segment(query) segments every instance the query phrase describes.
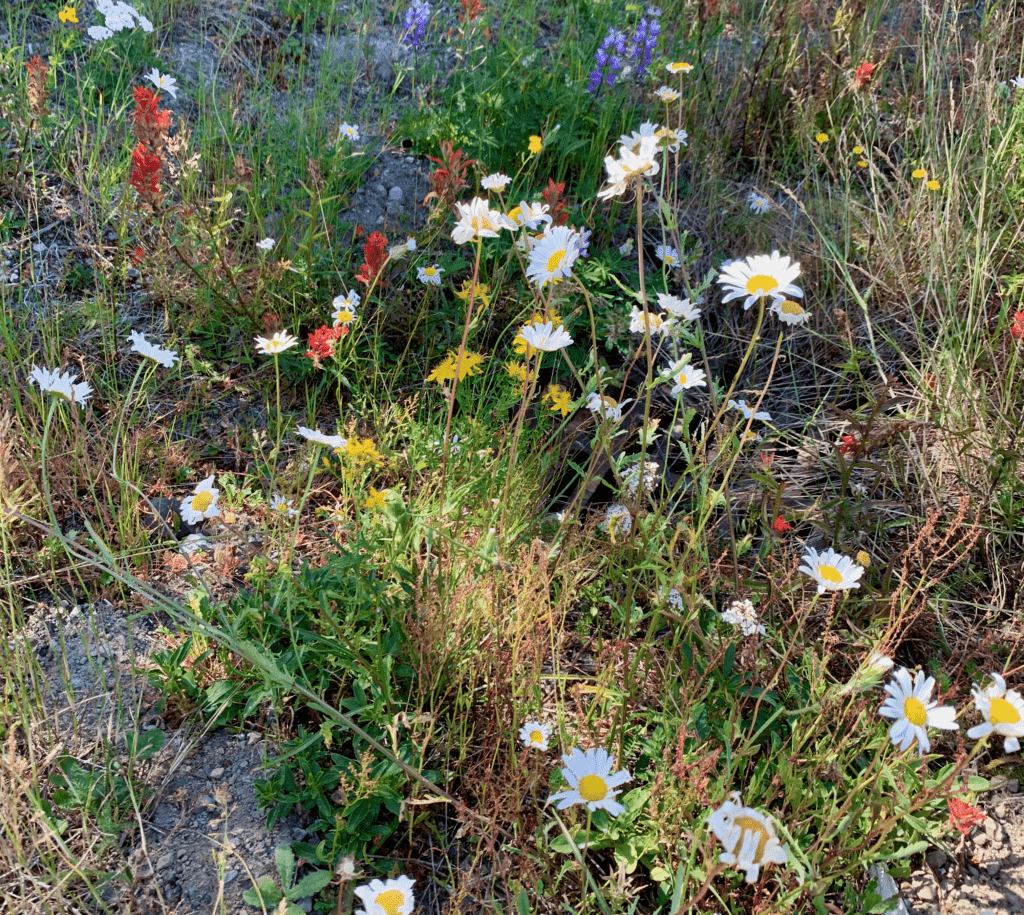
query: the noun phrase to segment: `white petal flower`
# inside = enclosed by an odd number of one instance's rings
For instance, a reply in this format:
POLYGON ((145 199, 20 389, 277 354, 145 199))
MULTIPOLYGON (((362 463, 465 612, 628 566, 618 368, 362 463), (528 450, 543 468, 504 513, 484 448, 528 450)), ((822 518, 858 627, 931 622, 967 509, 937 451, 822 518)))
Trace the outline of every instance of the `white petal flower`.
POLYGON ((657 246, 655 250, 656 255, 660 258, 665 265, 671 267, 679 265, 679 259, 678 252, 674 247, 662 244, 657 246))
POLYGON ((993 684, 983 691, 976 685, 971 686, 976 708, 985 718, 984 723, 967 730, 967 736, 973 739, 982 738, 994 733, 1004 738, 1004 751, 1008 753, 1017 752, 1020 748, 1020 738, 1024 736, 1024 700, 1017 691, 1007 689, 1005 679, 997 673, 991 673, 993 684))
POLYGON ((313 430, 300 425, 297 429, 298 434, 309 441, 326 446, 334 450, 344 449, 347 445, 347 439, 341 436, 324 434, 317 430, 313 430))
POLYGON ((257 352, 266 355, 278 355, 293 347, 298 344, 298 339, 285 331, 279 331, 269 338, 257 336, 255 339, 257 352))
POLYGON ((688 389, 707 386, 706 373, 702 370, 690 364, 691 356, 688 354, 672 365, 663 369, 662 373, 666 380, 673 382, 672 394, 677 395, 688 389))
POLYGON ((415 902, 413 891, 414 881, 403 874, 397 878, 384 881, 375 879, 361 886, 355 887, 354 892, 365 907, 361 910, 356 910, 355 915, 411 915, 415 902))
POLYGON ((653 335, 662 335, 668 332, 675 322, 672 318, 666 318, 663 314, 659 314, 649 311, 646 317, 639 307, 633 306, 630 317, 630 333, 643 333, 646 329, 653 335))
POLYGON ((803 297, 803 291, 792 283, 800 274, 800 263, 791 263, 789 257, 780 257, 778 251, 773 251, 771 255, 756 255, 724 264, 717 282, 725 287, 727 293, 723 299, 723 303, 739 298, 744 298, 744 310, 749 309, 759 298, 769 296, 778 302, 789 296, 803 297))
POLYGON ((265 251, 269 251, 273 249, 275 241, 272 237, 266 237, 254 245, 259 249, 265 251))
POLYGON ((178 358, 176 351, 165 349, 148 341, 145 335, 136 331, 132 331, 128 339, 132 345, 132 351, 151 359, 168 368, 173 368, 178 358))
POLYGON ((332 318, 333 326, 337 327, 350 325, 356 319, 356 310, 361 301, 361 297, 356 291, 350 291, 335 297, 332 302, 333 307, 332 318))
POLYGON ((452 233, 453 241, 457 244, 463 244, 476 238, 497 237, 502 229, 516 229, 515 223, 501 212, 490 208, 486 200, 475 196, 469 204, 456 203, 458 219, 452 233))
POLYGON ((481 180, 481 188, 488 190, 495 190, 502 191, 513 179, 505 174, 499 172, 488 175, 481 180))
POLYGON ((739 410, 747 421, 751 419, 770 422, 772 421, 771 415, 766 411, 760 411, 754 412, 753 408, 749 406, 744 399, 737 400, 729 399, 727 406, 730 408, 739 410))
POLYGON ((197 485, 192 495, 181 501, 179 513, 185 524, 194 525, 205 519, 219 515, 218 499, 219 491, 214 485, 214 475, 211 475, 197 485))
POLYGON ((789 299, 775 300, 771 307, 770 311, 777 316, 780 320, 789 325, 796 325, 804 323, 809 320, 811 315, 809 311, 804 309, 799 303, 789 299))
POLYGON ((753 883, 758 879, 760 868, 770 863, 786 864, 787 855, 776 834, 774 825, 770 818, 754 809, 741 806, 740 794, 733 792, 731 799, 724 802, 709 818, 709 826, 726 850, 720 857, 721 863, 734 865, 745 872, 746 883, 753 883))
POLYGON ((553 220, 549 213, 550 207, 545 203, 529 203, 523 200, 509 212, 508 216, 518 227, 526 227, 533 231, 537 231, 541 223, 551 226, 553 220))
POLYGON ((676 90, 667 86, 661 86, 653 93, 661 102, 670 103, 679 99, 680 93, 676 90))
POLYGON ((727 609, 721 613, 721 617, 724 622, 739 628, 744 636, 750 636, 756 634, 765 634, 766 630, 763 625, 759 624, 756 610, 752 602, 748 599, 737 599, 732 601, 727 609))
POLYGON ((747 202, 750 209, 754 212, 759 214, 763 214, 768 212, 771 206, 771 199, 752 190, 747 197, 747 202))
POLYGON ((657 139, 652 136, 642 138, 638 149, 634 150, 624 145, 620 146, 620 158, 617 160, 610 156, 605 157, 605 166, 608 173, 608 186, 597 193, 597 197, 602 200, 623 194, 630 180, 646 175, 653 176, 659 172, 660 167, 656 157, 658 150, 657 139))
MULTIPOLYGON (((658 293, 658 305, 680 322, 687 322, 693 320, 702 312, 689 298, 681 299, 673 295, 658 293)), ((698 303, 702 300, 698 299, 698 303)))
POLYGON ((564 226, 548 228, 531 250, 526 270, 526 276, 540 287, 571 275, 571 270, 579 255, 580 236, 574 230, 564 226))
POLYGON ((293 508, 293 499, 285 500, 280 494, 274 494, 270 501, 270 508, 275 513, 294 517, 298 515, 298 511, 293 508))
POLYGON ((161 74, 159 70, 154 67, 144 78, 150 81, 159 90, 166 91, 175 100, 177 96, 176 79, 168 74, 161 74))
POLYGON ((565 330, 562 324, 555 330, 551 321, 547 322, 523 325, 517 336, 522 337, 531 348, 546 352, 553 352, 573 344, 573 339, 565 330))
POLYGON ((445 269, 435 264, 431 266, 422 266, 417 268, 418 272, 418 280, 424 284, 429 284, 437 286, 441 286, 441 275, 445 269))
POLYGON ((623 407, 632 401, 631 397, 619 403, 609 395, 600 395, 596 392, 591 392, 586 399, 586 407, 605 421, 617 422, 621 421, 623 407))
POLYGON ((814 549, 808 548, 799 571, 813 578, 817 583, 819 595, 829 591, 838 591, 860 588, 859 581, 865 569, 848 557, 837 553, 831 548, 820 554, 814 549))
POLYGON ((338 128, 338 133, 339 139, 347 139, 353 142, 358 142, 360 139, 360 134, 358 126, 352 125, 344 121, 338 128))
POLYGON ((519 737, 525 747, 545 751, 549 748, 549 740, 552 726, 531 720, 523 724, 519 731, 519 737))
POLYGON ((39 385, 41 391, 55 394, 81 406, 91 397, 93 392, 90 385, 86 381, 75 383, 77 376, 69 371, 63 372, 57 369, 49 370, 34 365, 29 375, 29 383, 39 385))
POLYGON ((561 770, 563 776, 570 786, 569 790, 556 793, 549 798, 549 802, 558 801, 557 809, 562 810, 574 804, 585 804, 591 812, 601 809, 616 817, 626 810, 615 798, 621 785, 631 780, 632 776, 624 769, 612 774, 616 761, 603 748, 591 749, 584 752, 575 747, 568 756, 563 754, 562 759, 564 766, 561 770))
POLYGON ((1013 78, 1009 81, 1007 85, 1013 88, 1020 89, 1024 89, 1024 76, 1018 76, 1013 78))
POLYGON ((900 668, 885 688, 889 696, 879 710, 881 716, 895 720, 889 732, 892 743, 902 751, 907 749, 917 740, 920 757, 931 750, 926 728, 931 727, 953 731, 959 727, 955 720, 956 710, 952 706, 940 707, 929 699, 936 681, 919 670, 912 683, 909 671, 905 668, 900 668))

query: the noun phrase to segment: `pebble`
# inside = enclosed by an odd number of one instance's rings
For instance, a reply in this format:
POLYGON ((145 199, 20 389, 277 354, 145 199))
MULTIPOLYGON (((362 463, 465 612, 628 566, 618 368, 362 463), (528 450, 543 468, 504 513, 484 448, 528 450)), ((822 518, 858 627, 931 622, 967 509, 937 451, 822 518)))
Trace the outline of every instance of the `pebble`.
POLYGON ((389 200, 396 201, 401 201, 403 198, 403 189, 399 186, 394 186, 389 190, 388 195, 389 200))
POLYGON ((994 860, 986 863, 986 871, 990 876, 994 876, 999 873, 1001 866, 999 861, 994 860))
POLYGON ((926 855, 926 860, 929 866, 935 869, 943 868, 947 860, 947 855, 945 851, 941 849, 936 848, 930 850, 926 855))
POLYGON ((218 766, 218 767, 211 769, 208 776, 212 779, 218 779, 223 777, 225 771, 223 767, 218 766))
POLYGON ((981 832, 972 837, 974 844, 979 847, 986 847, 989 843, 989 836, 983 832, 981 832))
POLYGON ((171 853, 165 853, 160 856, 157 865, 157 870, 163 870, 174 864, 175 856, 171 853))
POLYGON ((1015 778, 1008 780, 1007 787, 1008 792, 1013 793, 1018 793, 1020 789, 1020 781, 1015 778))
POLYGON ((917 891, 917 898, 923 902, 932 902, 937 898, 936 894, 936 890, 934 886, 929 884, 921 887, 917 891))
POLYGON ((224 874, 224 883, 227 884, 233 881, 238 876, 238 872, 235 870, 227 870, 224 874))
POLYGON ((260 740, 260 734, 257 732, 251 732, 248 736, 248 745, 252 746, 260 740))

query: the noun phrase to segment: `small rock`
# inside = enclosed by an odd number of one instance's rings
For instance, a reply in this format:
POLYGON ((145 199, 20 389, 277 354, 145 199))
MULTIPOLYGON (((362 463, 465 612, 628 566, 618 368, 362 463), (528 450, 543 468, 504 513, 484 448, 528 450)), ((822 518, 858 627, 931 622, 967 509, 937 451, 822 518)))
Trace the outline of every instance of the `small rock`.
POLYGON ((312 898, 308 898, 303 900, 299 900, 296 904, 302 911, 308 913, 312 911, 312 898))
POLYGON ((260 734, 257 732, 251 732, 248 736, 248 745, 252 746, 260 740, 260 734))
POLYGON ((990 876, 994 876, 999 873, 1001 866, 999 860, 994 860, 986 863, 986 871, 990 876))
POLYGON ((158 860, 157 866, 157 870, 165 870, 173 864, 175 860, 175 856, 172 853, 169 852, 162 854, 158 860))
POLYGON ((989 837, 984 832, 980 832, 973 837, 974 844, 979 847, 986 847, 989 843, 989 837))
POLYGON ((218 779, 224 776, 225 769, 219 766, 218 767, 211 769, 208 776, 212 779, 218 779))
POLYGON ((996 806, 994 812, 998 818, 1003 819, 1006 815, 1007 809, 1005 803, 1001 803, 996 806))
POLYGON ((947 860, 947 855, 945 851, 938 848, 933 848, 926 855, 926 860, 929 866, 937 870, 943 867, 947 860))
POLYGON ((388 193, 388 199, 395 201, 401 201, 403 198, 403 189, 399 186, 393 186, 388 193))
POLYGON ((917 898, 923 902, 931 902, 936 900, 937 896, 935 887, 930 884, 918 888, 917 893, 917 898))
POLYGON ((1013 793, 1018 793, 1020 789, 1020 783, 1018 779, 1013 778, 1008 780, 1006 787, 1008 792, 1013 793))
POLYGON ((292 832, 293 840, 300 841, 305 838, 307 834, 306 830, 300 827, 295 827, 291 830, 292 832))
POLYGON ((238 875, 237 870, 229 870, 224 873, 224 877, 223 879, 225 884, 232 882, 238 875))

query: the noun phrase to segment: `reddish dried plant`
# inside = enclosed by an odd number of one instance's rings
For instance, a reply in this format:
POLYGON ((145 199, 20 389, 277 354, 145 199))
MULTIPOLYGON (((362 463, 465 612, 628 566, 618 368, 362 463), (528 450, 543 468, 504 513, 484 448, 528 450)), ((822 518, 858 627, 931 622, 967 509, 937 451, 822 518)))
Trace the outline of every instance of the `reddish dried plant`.
POLYGON ((565 225, 568 217, 565 211, 566 203, 562 197, 565 187, 565 182, 556 182, 549 177, 547 187, 542 193, 542 197, 549 207, 553 225, 565 225))
POLYGON ((953 797, 948 797, 947 802, 949 809, 949 825, 967 837, 972 827, 981 823, 985 818, 984 812, 959 798, 953 797))
POLYGON ((1015 313, 1010 329, 1010 333, 1013 339, 1018 341, 1024 338, 1024 310, 1020 310, 1015 313))
POLYGON ((451 141, 440 140, 441 158, 427 157, 439 166, 429 176, 430 191, 423 200, 424 205, 436 198, 448 212, 453 209, 456 200, 469 185, 466 175, 468 167, 481 164, 477 160, 465 157, 465 153, 461 149, 455 150, 451 141))
MULTIPOLYGON (((356 275, 357 280, 367 286, 371 285, 378 278, 387 259, 387 239, 382 233, 374 231, 364 244, 364 255, 365 261, 360 267, 356 275)), ((386 284, 384 279, 380 277, 379 282, 382 286, 386 284)))
POLYGON ((133 116, 134 130, 138 143, 132 154, 132 168, 130 183, 137 191, 141 200, 155 210, 163 201, 164 195, 160 188, 162 169, 161 151, 167 143, 171 112, 158 108, 158 96, 146 88, 136 87, 133 92, 136 106, 133 116))
POLYGON ((48 93, 47 86, 48 65, 37 54, 25 63, 28 71, 28 82, 27 93, 31 111, 34 119, 41 119, 47 112, 48 93))

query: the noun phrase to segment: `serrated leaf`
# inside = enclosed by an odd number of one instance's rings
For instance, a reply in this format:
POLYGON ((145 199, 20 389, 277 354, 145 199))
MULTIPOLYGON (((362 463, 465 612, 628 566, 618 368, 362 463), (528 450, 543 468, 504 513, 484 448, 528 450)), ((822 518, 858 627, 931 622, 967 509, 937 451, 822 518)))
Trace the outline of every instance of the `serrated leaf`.
POLYGON ((330 883, 332 876, 331 871, 318 870, 304 876, 288 893, 289 899, 305 899, 321 891, 330 883))
POLYGON ((293 882, 295 873, 295 859, 289 843, 277 846, 275 853, 276 866, 281 880, 282 889, 287 893, 293 882))

